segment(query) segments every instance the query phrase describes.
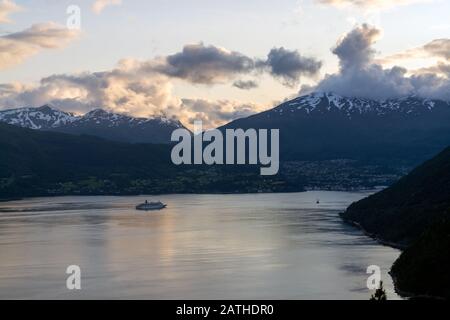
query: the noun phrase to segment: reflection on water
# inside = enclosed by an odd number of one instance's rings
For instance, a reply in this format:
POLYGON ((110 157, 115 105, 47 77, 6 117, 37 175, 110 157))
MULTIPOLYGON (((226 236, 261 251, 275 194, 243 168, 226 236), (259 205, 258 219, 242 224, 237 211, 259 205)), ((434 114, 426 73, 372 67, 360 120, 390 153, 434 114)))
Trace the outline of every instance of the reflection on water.
POLYGON ((367 193, 327 192, 309 192, 292 194, 226 195, 170 195, 158 197, 169 207, 161 212, 139 212, 134 210, 135 205, 143 201, 144 197, 68 197, 31 199, 0 204, 0 298, 65 299, 119 298, 125 299, 368 299, 371 293, 366 287, 368 265, 377 265, 382 268, 389 298, 398 298, 392 288, 392 282, 387 273, 399 254, 397 250, 382 246, 340 221, 338 212, 367 193), (66 267, 73 264, 81 266, 83 290, 76 292, 66 290, 66 267))

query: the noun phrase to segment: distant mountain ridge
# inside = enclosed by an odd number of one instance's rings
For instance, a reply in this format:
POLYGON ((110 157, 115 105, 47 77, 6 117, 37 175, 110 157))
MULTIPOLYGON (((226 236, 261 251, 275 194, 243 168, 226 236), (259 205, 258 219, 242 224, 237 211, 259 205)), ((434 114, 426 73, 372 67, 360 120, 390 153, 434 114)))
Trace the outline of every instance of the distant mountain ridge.
POLYGON ((450 102, 422 98, 415 96, 409 96, 397 99, 377 100, 361 98, 353 98, 345 97, 332 93, 323 93, 318 92, 299 97, 295 99, 285 102, 270 111, 279 113, 288 112, 303 112, 309 115, 322 114, 329 112, 340 112, 350 118, 355 115, 369 115, 386 116, 392 114, 396 114, 419 115, 424 113, 433 111, 433 109, 443 107, 450 108, 450 102))
POLYGON ((171 160, 171 146, 163 144, 134 144, 112 141, 88 135, 74 135, 42 130, 36 130, 0 123, 0 201, 19 197, 69 195, 125 195, 183 193, 254 193, 262 191, 269 192, 282 192, 303 191, 303 185, 298 181, 293 182, 281 176, 266 177, 259 175, 259 167, 241 167, 175 166, 171 160))
POLYGON ((415 96, 380 101, 368 99, 343 97, 338 94, 317 92, 288 101, 270 110, 245 118, 235 120, 222 127, 222 130, 232 128, 280 129, 280 141, 281 159, 286 160, 317 160, 348 159, 390 162, 400 160, 415 166, 436 154, 450 144, 450 102, 439 100, 426 99, 415 96))
POLYGON ((22 108, 3 110, 0 111, 0 121, 8 124, 15 125, 25 128, 34 129, 36 130, 41 129, 45 130, 60 127, 76 121, 80 118, 71 113, 66 112, 51 108, 50 106, 45 105, 38 108, 22 108))
MULTIPOLYGON (((229 128, 256 129, 280 129, 280 147, 282 160, 306 161, 344 159, 385 162, 401 161, 414 166, 433 156, 450 144, 450 102, 423 98, 415 96, 380 101, 361 98, 350 98, 331 93, 316 92, 287 101, 272 109, 248 117, 235 120, 221 127, 222 130, 229 128)), ((184 127, 179 121, 163 117, 141 118, 95 109, 82 116, 57 110, 48 106, 37 108, 24 108, 0 111, 0 122, 38 130, 47 130, 80 135, 84 134, 97 136, 111 140, 132 143, 170 143, 170 137, 173 130, 184 127)))
POLYGON ((173 130, 184 127, 179 121, 160 116, 149 118, 132 117, 127 115, 109 112, 102 109, 95 109, 81 116, 75 115, 71 113, 58 110, 47 105, 37 108, 24 108, 12 109, 0 111, 0 122, 36 130, 54 131, 79 135, 84 134, 98 136, 106 139, 123 142, 136 143, 169 143, 171 134, 173 130))

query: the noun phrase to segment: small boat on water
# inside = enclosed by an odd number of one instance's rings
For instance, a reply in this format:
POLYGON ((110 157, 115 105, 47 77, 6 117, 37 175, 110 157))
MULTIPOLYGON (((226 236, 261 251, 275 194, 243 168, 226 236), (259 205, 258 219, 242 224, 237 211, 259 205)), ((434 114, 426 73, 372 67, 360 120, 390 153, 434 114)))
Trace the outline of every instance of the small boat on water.
POLYGON ((136 210, 146 211, 155 210, 160 210, 166 208, 167 205, 159 201, 157 202, 148 202, 146 199, 145 203, 140 204, 136 206, 136 210))

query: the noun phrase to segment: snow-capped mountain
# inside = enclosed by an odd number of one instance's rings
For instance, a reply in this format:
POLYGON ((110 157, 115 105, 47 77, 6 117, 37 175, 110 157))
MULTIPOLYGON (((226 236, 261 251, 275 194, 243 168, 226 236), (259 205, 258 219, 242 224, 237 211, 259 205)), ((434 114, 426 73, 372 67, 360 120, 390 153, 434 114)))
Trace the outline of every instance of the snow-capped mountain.
MULTIPOLYGON (((450 145, 450 103, 445 101, 425 99, 413 96, 403 98, 380 101, 360 98, 350 98, 331 93, 314 93, 285 102, 270 110, 245 118, 235 120, 220 128, 265 129, 280 129, 280 150, 282 158, 296 160, 345 159, 364 159, 405 160, 416 164, 431 157, 446 147, 450 145)), ((74 115, 45 106, 40 108, 28 108, 0 111, 0 121, 28 128, 55 131, 73 134, 84 134, 97 136, 112 140, 135 143, 169 143, 173 130, 184 126, 178 121, 164 117, 138 118, 97 109, 82 116, 74 115)))
POLYGON ((233 128, 280 129, 280 152, 282 158, 292 160, 318 160, 339 159, 382 160, 387 162, 401 160, 409 161, 412 165, 428 159, 450 145, 450 103, 445 101, 425 99, 413 96, 399 99, 393 99, 381 101, 357 98, 347 98, 331 93, 314 93, 285 102, 270 110, 242 119, 235 120, 220 129, 233 128))
POLYGON ((0 122, 4 122, 10 124, 32 129, 43 129, 43 130, 60 127, 76 121, 79 117, 73 115, 73 114, 54 109, 46 105, 38 108, 23 108, 0 111, 0 122))
POLYGON ((171 126, 178 128, 180 128, 184 126, 178 121, 164 117, 141 118, 137 117, 132 117, 121 114, 108 112, 102 109, 95 109, 78 118, 78 121, 72 123, 76 125, 95 122, 97 124, 103 124, 112 127, 117 127, 121 125, 125 124, 133 126, 139 126, 147 124, 151 122, 158 123, 171 126))
POLYGON ((303 96, 284 103, 270 111, 274 113, 294 113, 298 112, 310 115, 319 114, 325 114, 329 112, 337 112, 350 118, 356 115, 370 115, 385 116, 395 114, 399 114, 420 115, 432 111, 437 107, 450 107, 450 102, 420 98, 415 96, 411 96, 398 99, 380 100, 375 100, 360 98, 348 98, 332 93, 318 93, 303 96))
POLYGON ((71 113, 61 111, 48 106, 44 106, 37 108, 23 108, 0 111, 0 122, 4 122, 9 124, 37 130, 41 130, 54 131, 79 135, 82 134, 98 136, 106 139, 125 142, 136 143, 169 143, 172 131, 179 128, 183 128, 183 126, 179 121, 163 117, 143 118, 133 117, 122 114, 113 113, 100 109, 96 109, 87 113, 82 116, 78 116, 71 113))

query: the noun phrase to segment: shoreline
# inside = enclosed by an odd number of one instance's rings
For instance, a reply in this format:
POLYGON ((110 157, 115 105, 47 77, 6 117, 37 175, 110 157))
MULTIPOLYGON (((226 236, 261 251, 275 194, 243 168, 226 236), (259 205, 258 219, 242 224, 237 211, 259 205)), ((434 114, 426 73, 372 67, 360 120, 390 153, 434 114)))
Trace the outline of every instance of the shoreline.
POLYGON ((11 198, 0 198, 0 203, 13 201, 17 201, 25 199, 26 198, 20 197, 15 197, 11 198))
POLYGON ((393 242, 385 240, 384 240, 377 235, 368 231, 363 227, 362 228, 361 224, 353 220, 348 219, 343 217, 341 212, 339 215, 342 220, 346 223, 355 227, 360 230, 367 236, 375 240, 379 243, 385 246, 386 246, 403 251, 404 250, 408 248, 408 246, 393 242))
POLYGON ((30 199, 43 198, 71 197, 77 197, 75 196, 86 197, 97 197, 101 196, 108 197, 126 197, 130 196, 134 197, 139 196, 143 196, 154 197, 168 195, 245 195, 268 194, 290 194, 294 193, 317 192, 356 192, 354 193, 363 192, 376 192, 382 190, 378 188, 365 188, 344 190, 342 189, 304 189, 300 190, 272 191, 264 192, 266 191, 256 192, 189 192, 162 193, 152 194, 74 194, 44 195, 29 196, 17 197, 6 198, 0 199, 0 203, 30 199))
MULTIPOLYGON (((373 239, 380 244, 384 246, 390 247, 402 251, 407 247, 389 241, 385 241, 375 234, 369 232, 356 221, 345 218, 342 216, 343 212, 342 211, 339 215, 343 222, 356 228, 361 231, 367 236, 373 239)), ((405 299, 410 299, 415 297, 413 294, 405 292, 399 289, 396 278, 392 273, 392 266, 388 273, 393 281, 394 287, 395 292, 401 297, 405 299)), ((398 257, 394 262, 397 261, 398 257)))
MULTIPOLYGON (((0 203, 4 203, 13 201, 17 201, 30 199, 45 198, 72 197, 140 197, 138 196, 154 197, 168 195, 244 195, 267 194, 300 193, 308 192, 310 190, 299 190, 297 191, 290 191, 268 192, 213 192, 197 193, 189 192, 181 193, 183 192, 168 193, 146 194, 70 194, 48 195, 42 195, 19 197, 14 197, 10 198, 0 199, 0 203)), ((319 191, 318 189, 313 191, 319 191)), ((326 189, 322 191, 327 191, 326 189)))
MULTIPOLYGON (((389 241, 385 241, 375 234, 369 232, 361 226, 358 222, 348 219, 344 218, 341 212, 339 215, 344 223, 346 223, 360 230, 367 236, 373 239, 382 245, 390 247, 399 250, 403 253, 404 250, 408 248, 408 246, 389 241)), ((398 286, 397 280, 395 276, 392 272, 392 264, 391 269, 388 273, 393 281, 395 292, 401 297, 408 300, 415 299, 441 300, 446 300, 442 298, 442 297, 416 294, 409 292, 401 290, 398 286)), ((399 259, 397 259, 394 263, 399 259)))

